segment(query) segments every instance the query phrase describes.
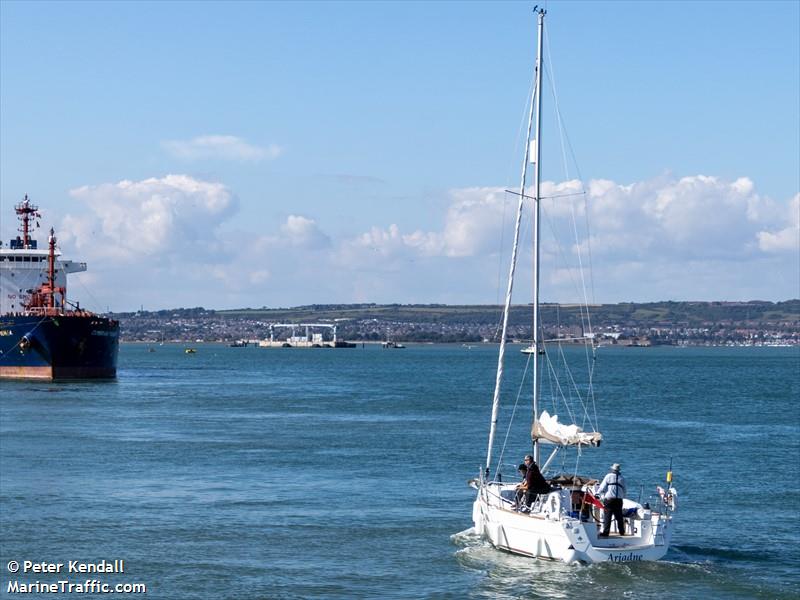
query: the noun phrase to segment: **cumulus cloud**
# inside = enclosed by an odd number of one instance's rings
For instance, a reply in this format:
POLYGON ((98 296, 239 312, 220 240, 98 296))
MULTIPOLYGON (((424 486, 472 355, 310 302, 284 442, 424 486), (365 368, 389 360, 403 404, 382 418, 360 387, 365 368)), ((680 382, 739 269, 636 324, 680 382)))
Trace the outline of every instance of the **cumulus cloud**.
POLYGON ((331 241, 328 235, 319 228, 314 220, 298 215, 289 215, 285 223, 280 228, 284 238, 294 246, 298 246, 310 249, 318 249, 330 246, 331 241))
POLYGON ((775 231, 758 231, 758 237, 759 248, 763 251, 769 253, 794 252, 800 251, 800 194, 796 194, 787 208, 786 220, 789 226, 775 231))
POLYGON ((259 298, 259 294, 269 293, 273 298, 278 291, 282 293, 296 289, 303 289, 307 282, 321 280, 318 271, 324 274, 327 257, 326 251, 331 245, 331 239, 317 224, 313 219, 300 215, 291 215, 271 233, 255 233, 244 230, 218 232, 218 246, 221 250, 210 257, 194 257, 193 264, 185 266, 193 269, 197 279, 212 278, 215 285, 205 287, 207 292, 212 297, 238 298, 230 301, 236 306, 269 304, 266 299, 256 302, 253 298, 259 298))
MULTIPOLYGON (((637 298, 636 285, 642 285, 642 293, 659 293, 652 299, 683 297, 697 293, 708 298, 738 297, 737 289, 751 288, 740 280, 749 269, 764 284, 769 278, 761 273, 765 268, 784 291, 779 297, 796 294, 791 285, 791 257, 797 257, 799 238, 800 193, 786 205, 759 195, 753 182, 746 177, 731 182, 715 177, 700 175, 678 179, 666 177, 624 185, 608 180, 593 180, 584 189, 580 181, 542 183, 542 246, 543 280, 563 301, 570 293, 575 300, 583 292, 578 266, 594 263, 600 301, 637 298), (789 262, 770 262, 774 254, 787 253, 789 262), (591 233, 585 226, 588 217, 591 233)), ((500 188, 468 188, 451 190, 449 206, 441 229, 403 232, 394 224, 386 228, 375 227, 340 244, 336 256, 338 265, 377 271, 397 268, 407 262, 435 257, 452 259, 447 263, 456 269, 455 259, 470 266, 473 274, 484 273, 483 281, 489 280, 487 256, 497 258, 502 227, 506 227, 505 251, 508 255, 511 227, 518 197, 508 195, 500 188)), ((530 247, 530 210, 526 210, 522 251, 526 255, 530 247)), ((524 287, 529 285, 529 275, 524 270, 519 274, 524 287)), ((774 290, 765 289, 758 297, 774 295, 774 290)))
MULTIPOLYGON (((518 198, 498 187, 464 188, 448 191, 439 226, 403 229, 396 224, 377 225, 345 235, 333 236, 311 215, 293 214, 256 232, 236 225, 237 197, 225 185, 181 175, 85 186, 70 192, 82 206, 61 223, 59 240, 72 259, 87 260, 97 288, 105 287, 106 303, 122 302, 127 309, 153 299, 163 306, 270 306, 322 302, 499 302, 504 291, 512 229, 518 198)), ((698 174, 684 179, 665 176, 630 184, 598 179, 583 186, 579 181, 543 182, 542 259, 543 301, 577 301, 583 284, 592 289, 592 280, 582 281, 576 267, 593 263, 594 300, 602 302, 671 299, 783 299, 797 295, 800 248, 800 193, 786 203, 761 196, 750 178, 728 181, 698 174)), ((531 237, 530 210, 525 211, 516 301, 527 302, 531 283, 530 259, 531 237)))
POLYGON ((275 159, 283 153, 283 149, 279 145, 272 144, 266 147, 255 146, 238 137, 229 135, 204 135, 188 140, 172 140, 162 142, 162 146, 171 156, 184 160, 207 160, 214 159, 236 161, 249 161, 254 162, 275 159))
POLYGON ((789 222, 789 212, 779 203, 758 194, 752 181, 745 177, 729 183, 716 177, 699 175, 675 180, 662 178, 630 185, 621 185, 606 181, 590 183, 589 205, 594 227, 592 249, 601 255, 642 259, 699 260, 745 260, 756 257, 766 248, 763 240, 782 235, 785 227, 797 227, 789 222))
POLYGON ((372 263, 376 255, 389 260, 406 260, 413 256, 426 257, 443 256, 453 258, 469 257, 484 252, 496 251, 498 247, 498 233, 502 227, 505 190, 498 188, 466 188, 449 191, 450 203, 446 213, 442 230, 438 231, 417 230, 403 235, 396 224, 391 224, 387 228, 373 227, 367 232, 342 242, 337 259, 341 264, 372 263))
POLYGON ((89 209, 79 211, 80 216, 67 215, 61 227, 64 242, 73 244, 76 248, 94 253, 101 252, 118 260, 136 261, 157 256, 162 262, 177 257, 205 256, 220 250, 217 227, 237 211, 237 199, 223 184, 198 180, 186 175, 168 175, 162 178, 152 178, 140 181, 124 181, 77 188, 70 191, 70 195, 89 209))
POLYGON ((387 228, 373 227, 368 231, 351 238, 342 240, 333 257, 334 262, 340 267, 357 269, 372 268, 379 270, 384 270, 392 267, 392 262, 410 253, 397 225, 391 224, 387 228))

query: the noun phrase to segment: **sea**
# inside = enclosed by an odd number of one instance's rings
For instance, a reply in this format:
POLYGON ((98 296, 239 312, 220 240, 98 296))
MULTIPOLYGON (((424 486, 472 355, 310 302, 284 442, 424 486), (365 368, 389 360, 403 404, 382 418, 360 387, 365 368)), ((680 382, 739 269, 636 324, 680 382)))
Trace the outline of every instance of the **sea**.
MULTIPOLYGON (((553 461, 555 467, 599 478, 618 461, 633 499, 648 499, 672 467, 678 500, 672 546, 662 562, 581 566, 531 559, 496 551, 470 529, 474 492, 467 484, 485 462, 497 345, 416 345, 388 351, 375 344, 351 349, 268 349, 199 344, 191 355, 180 345, 122 344, 117 381, 60 383, 0 381, 0 596, 40 598, 72 595, 42 591, 42 585, 62 581, 85 587, 79 597, 106 597, 90 586, 145 584, 147 593, 122 596, 163 599, 381 598, 784 599, 800 597, 800 348, 599 348, 594 365, 594 405, 605 442, 598 448, 553 461), (124 573, 68 572, 70 566, 110 565, 123 560, 124 573), (40 564, 63 565, 57 573, 35 572, 40 564), (31 594, 13 591, 37 584, 31 594)), ((509 480, 529 447, 530 407, 527 398, 516 402, 528 358, 512 346, 506 358, 510 385, 506 386, 495 453, 503 455, 501 472, 509 480)))

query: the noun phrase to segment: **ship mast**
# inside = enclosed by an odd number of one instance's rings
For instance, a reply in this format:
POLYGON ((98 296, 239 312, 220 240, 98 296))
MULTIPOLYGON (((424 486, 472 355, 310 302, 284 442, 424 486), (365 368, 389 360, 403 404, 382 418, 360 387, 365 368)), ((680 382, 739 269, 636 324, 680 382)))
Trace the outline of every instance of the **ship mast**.
POLYGON ((31 240, 30 233, 31 229, 30 222, 30 217, 40 218, 40 215, 38 211, 38 206, 32 205, 27 194, 26 194, 22 202, 18 204, 14 207, 17 214, 22 223, 22 227, 19 231, 23 234, 22 240, 22 249, 31 249, 31 240))
MULTIPOLYGON (((524 209, 525 190, 529 160, 535 161, 537 165, 535 181, 536 185, 536 199, 539 194, 539 175, 538 166, 541 95, 540 91, 541 81, 541 61, 543 25, 545 10, 537 7, 533 10, 538 14, 538 52, 536 66, 536 83, 529 113, 524 155, 522 165, 518 207, 516 217, 513 243, 507 290, 504 307, 496 379, 493 398, 486 464, 487 477, 491 467, 493 444, 498 420, 501 385, 503 374, 507 332, 516 263, 518 253, 521 221, 524 209), (535 116, 536 118, 536 142, 531 144, 531 133, 535 116), (532 144, 535 153, 531 158, 530 154, 532 144)), ((536 332, 538 315, 538 279, 535 284, 534 335, 534 349, 538 339, 536 332)), ((538 408, 538 385, 534 383, 534 419, 538 408)), ((535 252, 534 278, 538 278, 538 249, 535 252)), ((538 245, 538 200, 536 206, 536 242, 538 245)), ((534 443, 535 456, 538 462, 538 444, 534 443)), ((538 380, 538 372, 535 366, 534 381, 538 380)), ((535 354, 534 366, 537 365, 538 354, 535 354)))
MULTIPOLYGON (((52 229, 51 227, 49 239, 48 268, 48 293, 47 306, 51 315, 54 312, 55 306, 55 251, 56 240, 53 227, 52 229)), ((64 304, 63 293, 62 291, 62 305, 64 304)))
POLYGON ((39 314, 49 316, 54 316, 60 314, 64 314, 64 310, 66 305, 66 291, 64 287, 56 287, 56 271, 55 267, 56 257, 56 246, 57 240, 55 236, 53 228, 51 228, 48 240, 49 244, 47 275, 47 280, 34 290, 30 290, 30 296, 27 302, 24 303, 26 310, 33 314, 39 314), (55 294, 59 294, 61 297, 60 307, 56 305, 55 294))
MULTIPOLYGON (((540 156, 541 144, 541 110, 542 96, 541 92, 543 35, 545 10, 541 9, 538 13, 538 44, 536 70, 536 120, 535 147, 533 159, 535 163, 534 172, 534 216, 533 239, 533 310, 532 343, 534 352, 533 371, 533 421, 537 420, 539 413, 538 409, 540 389, 540 345, 541 341, 539 308, 540 258, 540 190, 541 166, 540 156)), ((533 443, 534 461, 539 465, 540 455, 539 440, 535 439, 533 443)), ((520 193, 525 193, 523 188, 520 193)))

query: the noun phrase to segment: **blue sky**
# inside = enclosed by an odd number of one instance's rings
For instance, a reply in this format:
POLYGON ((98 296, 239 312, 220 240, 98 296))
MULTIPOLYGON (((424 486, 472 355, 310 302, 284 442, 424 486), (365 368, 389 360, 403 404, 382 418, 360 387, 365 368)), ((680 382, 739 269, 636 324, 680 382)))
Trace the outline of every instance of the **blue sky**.
MULTIPOLYGON (((28 3, 3 1, 0 10, 0 232, 6 241, 15 227, 11 206, 27 192, 43 207, 45 223, 57 226, 65 256, 90 262, 71 290, 96 308, 278 306, 325 302, 495 302, 505 263, 513 201, 501 191, 517 184, 520 158, 518 136, 531 77, 535 30, 532 3, 255 3, 28 3)), ((576 300, 574 266, 591 258, 594 275, 591 298, 601 302, 673 299, 783 299, 800 296, 797 223, 800 201, 800 4, 796 2, 725 3, 549 2, 547 26, 552 73, 563 117, 589 203, 552 205, 548 230, 571 230, 571 210, 583 225, 589 213, 591 240, 547 248, 543 300, 576 300)), ((550 87, 545 88, 544 177, 555 188, 578 176, 574 163, 564 170, 550 87)))

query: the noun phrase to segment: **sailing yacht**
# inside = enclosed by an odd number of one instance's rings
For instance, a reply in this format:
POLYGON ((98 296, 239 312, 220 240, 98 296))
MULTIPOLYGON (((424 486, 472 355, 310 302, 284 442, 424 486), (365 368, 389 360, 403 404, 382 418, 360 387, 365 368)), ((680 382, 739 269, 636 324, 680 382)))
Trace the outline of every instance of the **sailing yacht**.
MULTIPOLYGON (((614 527, 608 536, 601 535, 602 503, 594 496, 597 480, 571 473, 552 476, 549 471, 557 455, 574 451, 580 456, 581 452, 600 445, 602 436, 584 409, 583 425, 560 423, 557 415, 542 409, 542 371, 552 368, 550 351, 545 352, 539 307, 540 273, 540 208, 542 80, 542 57, 545 10, 535 8, 538 24, 538 38, 534 88, 530 103, 515 230, 503 316, 485 470, 469 483, 477 492, 472 511, 475 532, 485 537, 496 548, 520 555, 576 563, 620 562, 658 560, 666 554, 670 543, 677 492, 672 486, 671 466, 666 478, 665 488, 659 488, 652 502, 641 503, 623 499, 624 535, 614 527), (493 451, 497 429, 509 315, 519 245, 520 229, 526 198, 532 200, 533 270, 533 302, 532 343, 525 351, 532 366, 532 422, 530 432, 534 460, 549 481, 551 491, 539 494, 530 507, 518 499, 515 483, 502 480, 501 461, 494 462, 493 451), (526 196, 528 171, 533 173, 533 196, 526 196), (542 465, 540 458, 545 448, 550 452, 542 465), (584 431, 588 419, 592 428, 584 431)), ((585 338, 588 352, 596 351, 590 332, 585 338)), ((576 387, 571 396, 590 395, 585 385, 582 390, 576 387)))

